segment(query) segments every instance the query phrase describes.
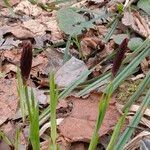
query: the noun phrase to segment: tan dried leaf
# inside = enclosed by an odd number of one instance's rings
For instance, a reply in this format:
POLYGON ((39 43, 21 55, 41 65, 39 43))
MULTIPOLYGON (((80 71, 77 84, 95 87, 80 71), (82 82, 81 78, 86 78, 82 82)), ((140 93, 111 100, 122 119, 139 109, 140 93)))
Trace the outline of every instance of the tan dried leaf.
POLYGON ((18 100, 17 87, 16 79, 5 79, 1 78, 0 81, 0 98, 1 96, 0 105, 0 125, 4 123, 7 119, 11 119, 11 118, 16 112, 18 104, 18 100))
MULTIPOLYGON (((80 141, 89 142, 92 136, 96 121, 98 113, 98 106, 101 95, 102 94, 95 93, 91 93, 89 97, 84 99, 85 98, 77 98, 72 96, 67 98, 67 101, 71 101, 73 104, 73 108, 70 116, 69 116, 65 119, 63 121, 58 127, 61 135, 62 135, 66 138, 70 139, 72 143, 73 142, 80 141)), ((117 121, 120 115, 116 108, 115 102, 116 103, 115 99, 112 98, 108 108, 102 125, 99 132, 99 136, 105 135, 106 134, 112 130, 116 124, 117 121)))
POLYGON ((146 21, 140 14, 139 12, 131 12, 131 13, 126 11, 125 13, 124 11, 124 17, 122 19, 122 23, 127 26, 128 26, 133 29, 133 30, 139 34, 144 37, 148 37, 150 34, 150 30, 149 26, 146 21))
POLYGON ((15 13, 20 13, 18 14, 22 13, 20 14, 25 14, 29 16, 31 16, 31 15, 35 17, 40 15, 42 13, 42 9, 36 5, 31 4, 28 0, 24 0, 20 2, 14 9, 15 13))

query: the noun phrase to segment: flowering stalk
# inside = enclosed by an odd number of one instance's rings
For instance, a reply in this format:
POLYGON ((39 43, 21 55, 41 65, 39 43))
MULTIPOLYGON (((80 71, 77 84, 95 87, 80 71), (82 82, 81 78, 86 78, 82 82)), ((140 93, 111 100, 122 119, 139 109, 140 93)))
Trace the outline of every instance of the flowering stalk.
POLYGON ((114 77, 115 77, 120 67, 124 57, 126 50, 127 50, 128 40, 129 39, 125 38, 120 45, 115 58, 113 62, 112 73, 114 77))
POLYGON ((32 45, 30 41, 27 41, 23 42, 23 48, 20 61, 20 65, 21 73, 24 85, 26 85, 27 80, 28 80, 31 69, 32 63, 32 45))

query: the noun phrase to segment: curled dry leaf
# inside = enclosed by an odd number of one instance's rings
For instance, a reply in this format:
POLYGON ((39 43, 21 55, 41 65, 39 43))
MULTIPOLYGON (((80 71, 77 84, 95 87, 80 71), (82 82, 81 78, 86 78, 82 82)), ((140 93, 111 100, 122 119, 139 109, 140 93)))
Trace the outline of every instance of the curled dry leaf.
MULTIPOLYGON (((58 128, 60 132, 60 134, 67 138, 72 142, 80 141, 89 142, 92 136, 95 124, 98 114, 98 107, 99 101, 102 95, 98 93, 91 93, 89 97, 84 99, 85 98, 77 98, 73 96, 69 97, 65 100, 70 101, 73 103, 73 108, 71 114, 66 118, 65 118, 59 126, 58 128)), ((101 128, 99 132, 99 137, 108 133, 113 129, 116 124, 117 121, 120 116, 119 112, 117 111, 115 103, 116 103, 115 99, 113 97, 111 100, 105 116, 104 121, 101 128)))
MULTIPOLYGON (((50 74, 52 70, 53 71, 56 72, 60 67, 61 66, 63 65, 63 55, 57 51, 53 50, 49 48, 47 49, 41 53, 39 54, 35 57, 33 59, 31 74, 35 77, 37 77, 38 73, 39 75, 42 74, 48 76, 49 72, 50 74)), ((49 81, 47 81, 47 85, 49 86, 49 82, 48 84, 49 81)))
POLYGON ((37 35, 44 35, 46 30, 46 26, 45 26, 36 20, 30 19, 31 20, 24 21, 23 24, 24 27, 29 30, 33 33, 37 35))
POLYGON ((103 50, 105 46, 103 42, 98 38, 94 37, 85 37, 87 38, 83 38, 81 42, 81 51, 84 57, 87 57, 91 55, 94 51, 99 51, 97 50, 102 51, 103 50))
POLYGON ((150 34, 150 30, 149 26, 145 20, 140 14, 139 12, 131 12, 131 13, 126 11, 125 13, 124 11, 124 17, 122 19, 122 23, 127 26, 128 26, 133 29, 133 30, 139 34, 144 37, 148 37, 150 34))
POLYGON ((145 74, 149 71, 150 67, 150 57, 146 58, 145 57, 141 63, 141 68, 144 74, 145 74))
POLYGON ((132 150, 139 149, 140 148, 140 144, 142 139, 145 138, 149 137, 150 139, 150 132, 147 131, 143 131, 137 135, 125 145, 124 150, 132 150))

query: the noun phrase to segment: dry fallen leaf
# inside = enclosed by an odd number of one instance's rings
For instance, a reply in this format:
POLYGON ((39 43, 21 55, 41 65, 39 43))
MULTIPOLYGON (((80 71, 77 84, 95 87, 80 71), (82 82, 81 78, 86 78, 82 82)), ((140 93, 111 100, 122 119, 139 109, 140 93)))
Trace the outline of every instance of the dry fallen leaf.
POLYGON ((18 43, 19 44, 22 42, 19 40, 14 40, 14 38, 13 37, 10 37, 6 38, 6 39, 0 47, 0 50, 4 50, 5 49, 9 50, 13 48, 14 47, 18 47, 18 43))
POLYGON ((102 51, 103 50, 105 46, 104 45, 103 43, 99 38, 95 37, 86 37, 82 39, 81 44, 81 51, 84 57, 87 57, 94 53, 94 51, 99 51, 97 50, 102 51))
POLYGON ((146 74, 149 70, 150 69, 149 66, 150 65, 149 58, 144 58, 142 62, 141 63, 141 68, 144 74, 146 74))
POLYGON ((65 87, 69 85, 72 82, 79 78, 80 75, 84 72, 88 70, 88 69, 84 62, 74 57, 73 57, 68 61, 57 71, 55 76, 56 80, 56 84, 61 87, 65 87))
POLYGON ((131 12, 125 11, 124 13, 124 17, 122 19, 122 23, 127 26, 128 26, 133 29, 133 30, 139 34, 144 37, 148 37, 150 34, 150 30, 149 26, 146 21, 140 14, 139 12, 131 12))
POLYGON ((36 7, 38 6, 36 5, 31 4, 28 0, 23 0, 25 1, 21 1, 14 9, 15 13, 24 14, 28 15, 29 16, 34 16, 35 17, 41 14, 42 13, 42 9, 40 7, 36 7))
MULTIPOLYGON (((10 6, 13 6, 19 3, 21 1, 19 0, 10 0, 8 1, 10 6)), ((1 0, 0 3, 0 9, 2 7, 6 7, 6 5, 3 0, 1 0)))
MULTIPOLYGON (((96 93, 92 93, 89 97, 84 99, 82 98, 77 98, 73 96, 69 97, 65 100, 70 101, 73 103, 73 108, 71 113, 70 116, 69 116, 62 121, 58 128, 60 132, 60 135, 63 135, 63 137, 70 139, 71 142, 81 141, 85 142, 89 142, 92 136, 96 121, 98 113, 98 106, 100 98, 103 95, 96 93)), ((117 121, 120 116, 119 112, 117 111, 115 103, 116 103, 115 99, 113 97, 110 102, 110 104, 108 108, 105 116, 104 121, 101 128, 99 132, 99 137, 108 133, 113 129, 116 124, 117 121)))
POLYGON ((53 71, 57 71, 60 66, 62 66, 63 63, 62 54, 55 50, 53 50, 49 48, 48 49, 41 53, 37 56, 34 58, 33 59, 31 74, 36 77, 39 74, 47 75, 47 77, 49 73, 53 71))
POLYGON ((132 150, 139 149, 140 145, 142 139, 148 137, 150 138, 150 132, 146 131, 143 131, 140 133, 131 140, 125 145, 124 150, 132 150))
POLYGON ((4 123, 7 119, 11 119, 12 116, 16 113, 18 104, 18 99, 17 86, 16 79, 8 79, 10 80, 6 79, 0 78, 0 98, 1 96, 0 105, 0 125, 4 123))

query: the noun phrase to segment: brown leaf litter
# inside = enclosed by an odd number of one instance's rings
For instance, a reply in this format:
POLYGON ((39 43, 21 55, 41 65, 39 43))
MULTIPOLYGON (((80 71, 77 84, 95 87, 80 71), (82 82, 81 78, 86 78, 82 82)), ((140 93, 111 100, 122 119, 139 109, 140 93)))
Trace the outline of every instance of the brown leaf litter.
POLYGON ((140 13, 136 11, 132 12, 125 11, 124 13, 124 17, 122 19, 122 23, 127 26, 128 26, 133 29, 133 30, 139 34, 144 37, 148 37, 150 34, 150 28, 147 23, 143 16, 142 17, 140 13))
POLYGON ((16 112, 18 107, 18 101, 17 86, 16 79, 9 79, 9 80, 2 78, 0 78, 0 98, 1 96, 0 105, 0 125, 4 123, 7 119, 11 119, 16 112))
MULTIPOLYGON (((71 142, 81 141, 85 142, 89 142, 92 136, 94 127, 95 127, 95 123, 97 118, 98 112, 98 107, 99 101, 102 95, 98 93, 91 93, 89 97, 87 98, 79 98, 72 96, 71 96, 65 99, 68 101, 71 101, 73 104, 73 108, 70 115, 64 119, 58 128, 61 135, 66 138, 71 142)), ((112 131, 117 121, 120 116, 120 113, 117 111, 116 106, 116 101, 113 97, 110 102, 110 104, 108 108, 105 116, 104 121, 101 128, 99 132, 99 136, 102 136, 112 131)))

